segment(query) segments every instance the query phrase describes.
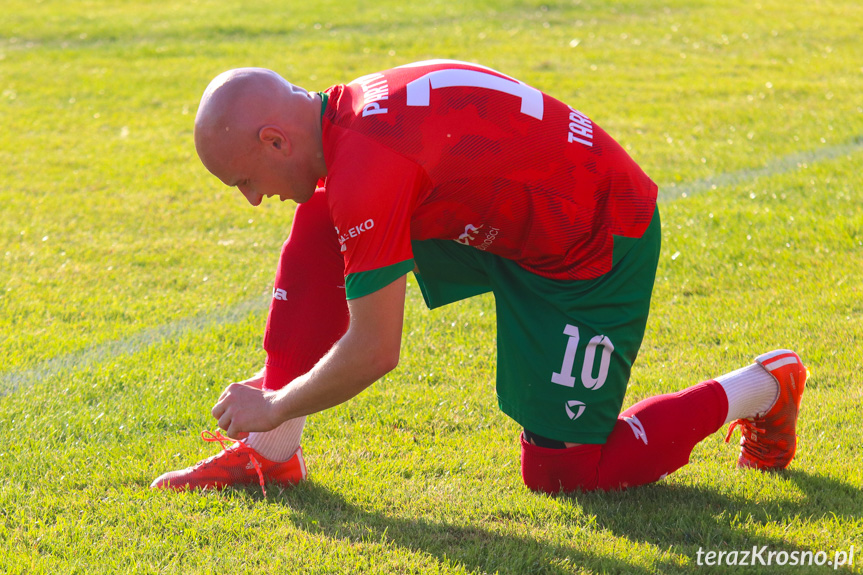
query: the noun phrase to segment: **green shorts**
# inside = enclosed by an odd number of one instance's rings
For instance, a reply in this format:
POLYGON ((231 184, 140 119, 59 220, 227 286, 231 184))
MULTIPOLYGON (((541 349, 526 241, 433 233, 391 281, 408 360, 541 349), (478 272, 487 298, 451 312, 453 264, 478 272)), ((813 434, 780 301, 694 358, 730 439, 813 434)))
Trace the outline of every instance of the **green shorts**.
POLYGON ((662 238, 658 208, 642 239, 615 237, 614 262, 611 271, 593 280, 575 281, 552 280, 527 271, 512 261, 453 241, 431 240, 413 242, 414 259, 419 270, 417 278, 427 305, 432 308, 491 291, 495 296, 497 316, 497 392, 500 409, 522 426, 536 434, 561 441, 589 444, 604 444, 619 415, 632 367, 643 339, 662 238))

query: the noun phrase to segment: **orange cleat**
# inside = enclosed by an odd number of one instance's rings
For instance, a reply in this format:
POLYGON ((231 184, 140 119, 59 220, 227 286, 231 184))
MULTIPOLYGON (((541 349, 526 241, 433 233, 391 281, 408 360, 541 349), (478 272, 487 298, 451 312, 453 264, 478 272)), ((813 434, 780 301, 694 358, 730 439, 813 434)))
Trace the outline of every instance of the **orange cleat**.
POLYGON ((204 440, 210 442, 219 442, 223 448, 221 452, 190 467, 180 470, 165 473, 152 482, 151 488, 190 489, 221 489, 227 487, 252 484, 258 481, 266 497, 265 480, 285 486, 295 485, 307 477, 306 467, 301 448, 286 462, 274 462, 267 459, 242 441, 237 441, 226 447, 226 442, 234 441, 218 432, 214 433, 206 431, 201 434, 204 440))
POLYGON ((739 419, 731 423, 725 441, 728 442, 734 429, 740 425, 742 437, 740 441, 741 451, 738 461, 738 467, 765 470, 784 469, 791 463, 796 451, 796 427, 802 395, 808 375, 808 371, 797 354, 789 350, 776 350, 757 357, 755 361, 764 368, 777 380, 779 387, 779 395, 773 406, 763 414, 757 414, 752 418, 739 419))

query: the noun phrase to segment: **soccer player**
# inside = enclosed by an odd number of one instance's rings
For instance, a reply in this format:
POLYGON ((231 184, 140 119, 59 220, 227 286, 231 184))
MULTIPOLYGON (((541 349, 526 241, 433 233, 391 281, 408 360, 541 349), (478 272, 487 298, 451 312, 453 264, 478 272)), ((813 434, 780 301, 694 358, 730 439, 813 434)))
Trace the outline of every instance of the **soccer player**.
POLYGON ((751 365, 675 393, 649 398, 620 413, 631 369, 643 338, 660 248, 660 223, 656 185, 606 132, 579 110, 495 70, 459 61, 418 62, 369 75, 319 93, 302 90, 268 69, 235 69, 217 76, 204 92, 195 123, 195 147, 204 166, 226 185, 237 188, 254 207, 273 196, 299 203, 278 266, 264 340, 266 368, 250 380, 228 385, 211 412, 225 434, 205 434, 206 440, 222 442, 222 451, 194 466, 157 477, 152 487, 181 489, 272 482, 288 486, 307 477, 299 441, 306 416, 347 401, 397 366, 401 343, 407 273, 413 271, 430 309, 485 292, 494 293, 497 315, 497 395, 500 408, 524 428, 520 438, 522 477, 529 488, 544 492, 621 489, 656 481, 686 464, 694 445, 729 422, 743 431, 738 465, 765 470, 787 467, 796 452, 796 420, 808 371, 794 351, 780 350, 759 355, 751 365))

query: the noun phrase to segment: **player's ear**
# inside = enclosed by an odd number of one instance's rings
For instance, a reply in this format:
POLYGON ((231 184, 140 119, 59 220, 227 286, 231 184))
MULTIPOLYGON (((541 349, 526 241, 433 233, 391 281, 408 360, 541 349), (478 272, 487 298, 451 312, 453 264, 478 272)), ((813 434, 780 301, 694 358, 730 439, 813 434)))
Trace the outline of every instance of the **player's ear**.
POLYGON ((258 137, 260 141, 267 146, 284 154, 291 154, 291 149, 290 141, 285 133, 282 129, 275 125, 266 125, 260 129, 258 137))

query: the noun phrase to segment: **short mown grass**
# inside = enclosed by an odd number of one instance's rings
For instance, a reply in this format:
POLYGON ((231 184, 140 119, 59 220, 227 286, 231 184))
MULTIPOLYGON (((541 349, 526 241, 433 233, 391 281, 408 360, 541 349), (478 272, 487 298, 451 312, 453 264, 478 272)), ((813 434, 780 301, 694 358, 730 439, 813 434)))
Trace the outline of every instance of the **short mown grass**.
POLYGON ((863 395, 860 371, 863 337, 863 45, 859 31, 863 10, 858 2, 700 2, 498 1, 349 4, 338 2, 5 1, 0 21, 0 489, 0 572, 17 573, 552 573, 825 572, 834 567, 698 567, 698 550, 826 551, 858 550, 852 573, 863 565, 863 395), (268 66, 308 89, 321 89, 375 70, 432 57, 465 59, 498 68, 578 107, 619 140, 662 187, 663 249, 648 329, 625 403, 679 389, 749 362, 756 353, 781 346, 798 350, 813 372, 804 400, 798 457, 786 472, 770 475, 735 470, 736 450, 717 433, 695 448, 691 464, 658 484, 623 492, 544 496, 531 493, 520 483, 516 424, 498 412, 494 395, 494 303, 485 296, 429 312, 411 279, 401 366, 357 399, 310 419, 303 439, 311 480, 291 490, 167 493, 148 490, 153 477, 214 453, 197 435, 214 424, 207 412, 225 385, 259 369, 266 302, 280 246, 290 228, 293 206, 271 201, 254 210, 200 167, 190 135, 198 98, 211 77, 230 67, 268 66), (197 318, 189 330, 164 328, 197 318), (234 318, 224 310, 253 309, 234 318))

